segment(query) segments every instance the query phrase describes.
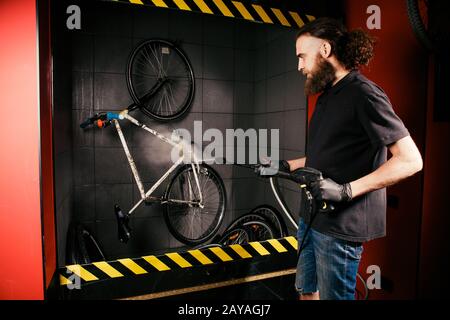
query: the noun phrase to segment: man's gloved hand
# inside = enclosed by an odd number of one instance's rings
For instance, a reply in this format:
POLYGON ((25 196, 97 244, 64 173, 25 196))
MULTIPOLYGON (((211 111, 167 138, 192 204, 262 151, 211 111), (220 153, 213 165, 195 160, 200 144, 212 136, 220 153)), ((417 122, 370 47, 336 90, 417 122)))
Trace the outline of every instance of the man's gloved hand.
POLYGON ((328 201, 337 202, 348 202, 352 200, 352 192, 351 187, 349 183, 341 184, 343 185, 337 183, 331 179, 322 179, 311 183, 310 187, 311 193, 316 200, 328 201))
POLYGON ((269 163, 271 165, 267 166, 262 166, 258 169, 258 173, 260 176, 264 176, 268 177, 276 175, 279 171, 287 173, 290 173, 290 168, 289 163, 285 160, 279 160, 277 163, 272 160, 271 159, 269 163))

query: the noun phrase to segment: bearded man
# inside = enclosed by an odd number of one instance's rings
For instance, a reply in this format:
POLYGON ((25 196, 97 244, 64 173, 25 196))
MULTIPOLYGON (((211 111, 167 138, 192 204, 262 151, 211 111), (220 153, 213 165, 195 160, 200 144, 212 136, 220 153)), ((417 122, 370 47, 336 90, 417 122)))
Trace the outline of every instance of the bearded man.
POLYGON ((386 236, 386 188, 422 170, 422 158, 405 125, 395 113, 387 96, 381 88, 357 71, 360 66, 367 65, 373 56, 374 42, 370 36, 361 30, 348 31, 339 21, 328 18, 320 18, 302 27, 296 41, 296 54, 298 58, 298 70, 306 76, 305 95, 320 94, 309 126, 306 156, 300 159, 282 160, 278 163, 279 170, 290 172, 305 166, 320 170, 325 178, 311 186, 311 192, 315 199, 332 203, 336 209, 330 213, 318 213, 313 220, 302 211, 297 237, 301 250, 297 266, 296 287, 301 299, 354 299, 357 273, 364 242, 386 236), (311 228, 304 238, 309 223, 311 228), (387 160, 388 150, 392 156, 387 160))

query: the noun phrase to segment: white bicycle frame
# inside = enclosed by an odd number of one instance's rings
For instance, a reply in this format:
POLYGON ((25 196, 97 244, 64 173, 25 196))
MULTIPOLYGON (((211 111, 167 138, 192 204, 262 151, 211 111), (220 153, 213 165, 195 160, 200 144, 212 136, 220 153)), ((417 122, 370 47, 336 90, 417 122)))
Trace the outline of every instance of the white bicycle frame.
MULTIPOLYGON (((182 139, 177 143, 143 124, 128 114, 128 110, 125 110, 119 113, 121 119, 126 119, 135 125, 157 137, 159 139, 180 150, 181 156, 161 177, 148 191, 145 191, 144 187, 134 160, 130 152, 118 120, 114 118, 112 121, 115 126, 134 177, 136 183, 141 196, 141 198, 128 213, 130 216, 145 200, 158 200, 162 203, 185 203, 191 205, 196 205, 203 209, 203 198, 198 177, 198 173, 200 172, 200 165, 195 153, 183 147, 182 139), (175 199, 167 199, 152 197, 151 195, 166 178, 185 160, 188 155, 191 160, 190 164, 192 168, 193 173, 198 192, 199 197, 198 201, 175 199), (184 153, 187 151, 187 155, 184 153)), ((193 190, 191 185, 189 185, 189 192, 191 196, 193 190)))

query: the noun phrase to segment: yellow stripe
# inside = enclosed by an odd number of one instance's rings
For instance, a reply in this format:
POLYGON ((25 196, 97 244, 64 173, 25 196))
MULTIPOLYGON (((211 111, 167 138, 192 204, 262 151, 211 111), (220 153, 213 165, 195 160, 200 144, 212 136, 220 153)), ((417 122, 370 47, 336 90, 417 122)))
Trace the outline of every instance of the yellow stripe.
POLYGON ((168 8, 167 4, 162 0, 151 0, 155 6, 160 7, 168 8))
POLYGON ((213 247, 209 249, 218 257, 223 261, 225 262, 228 261, 232 261, 233 259, 224 251, 219 247, 213 247))
POLYGON ((265 249, 261 244, 262 243, 256 242, 250 242, 249 244, 261 255, 270 255, 270 252, 265 249))
POLYGON ((64 285, 73 284, 72 282, 63 276, 61 275, 59 275, 60 283, 60 285, 64 285))
POLYGON ((140 0, 129 0, 130 3, 137 4, 141 4, 142 6, 143 2, 140 0))
POLYGON ((103 262, 94 262, 93 265, 94 265, 105 273, 110 277, 112 278, 123 277, 123 274, 122 274, 106 262, 102 261, 103 262))
POLYGON ((132 260, 128 258, 126 259, 122 259, 116 260, 119 262, 130 270, 135 274, 144 274, 148 272, 145 270, 137 264, 132 260))
POLYGON ((278 240, 274 239, 271 239, 267 241, 280 253, 287 252, 287 250, 278 240))
POLYGON ((285 238, 292 246, 296 251, 298 246, 297 240, 294 237, 290 236, 289 237, 285 237, 285 238))
POLYGON ((241 2, 233 1, 232 2, 236 8, 241 14, 245 19, 254 21, 255 20, 244 6, 241 2))
POLYGON ((309 22, 311 22, 315 20, 315 17, 310 15, 306 15, 307 19, 308 17, 309 22))
POLYGON ((262 7, 259 5, 252 4, 253 7, 258 14, 265 23, 269 23, 273 24, 273 22, 262 7))
POLYGON ((234 16, 225 4, 224 4, 222 0, 213 0, 214 3, 218 8, 224 16, 230 17, 234 17, 234 16))
POLYGON ((192 267, 192 265, 181 256, 177 253, 168 253, 167 256, 181 267, 184 268, 188 267, 192 267))
POLYGON ((287 26, 291 26, 289 22, 288 22, 286 18, 283 14, 279 9, 271 8, 271 9, 278 19, 282 25, 287 26))
POLYGON ((235 245, 230 245, 230 249, 231 248, 242 258, 250 258, 252 257, 242 246, 238 244, 233 244, 235 245))
POLYGON ((303 20, 301 18, 298 13, 289 11, 289 13, 294 20, 300 28, 305 24, 303 20))
POLYGON ((200 9, 203 13, 212 14, 214 13, 211 10, 203 0, 194 0, 194 1, 196 4, 200 9))
POLYGON ((190 250, 192 251, 188 251, 191 255, 195 257, 198 261, 204 265, 208 264, 212 264, 213 262, 199 250, 190 250))
POLYGON ((152 255, 153 256, 146 256, 142 258, 145 260, 157 269, 159 270, 157 271, 163 271, 170 270, 170 268, 156 257, 152 255))
POLYGON ((82 279, 86 281, 89 281, 98 280, 98 278, 88 271, 81 266, 79 265, 71 265, 65 267, 72 272, 77 275, 82 279))
POLYGON ((180 8, 178 9, 185 10, 191 11, 191 10, 187 4, 186 4, 184 0, 173 0, 173 2, 180 8))

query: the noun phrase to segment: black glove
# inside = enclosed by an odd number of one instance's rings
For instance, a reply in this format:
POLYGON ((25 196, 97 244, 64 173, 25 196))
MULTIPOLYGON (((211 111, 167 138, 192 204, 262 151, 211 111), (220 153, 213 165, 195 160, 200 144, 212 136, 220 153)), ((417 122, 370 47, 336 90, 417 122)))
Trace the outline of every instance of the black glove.
POLYGON ((351 187, 349 183, 343 184, 342 185, 337 183, 331 179, 320 179, 322 180, 315 181, 311 183, 310 188, 311 193, 316 200, 328 201, 337 202, 346 202, 351 201, 352 197, 352 192, 351 187))
POLYGON ((270 166, 266 167, 265 166, 261 166, 258 170, 258 175, 268 177, 276 175, 278 171, 288 173, 290 173, 290 167, 289 163, 285 160, 279 160, 277 166, 275 166, 275 162, 271 160, 270 162, 270 166))

